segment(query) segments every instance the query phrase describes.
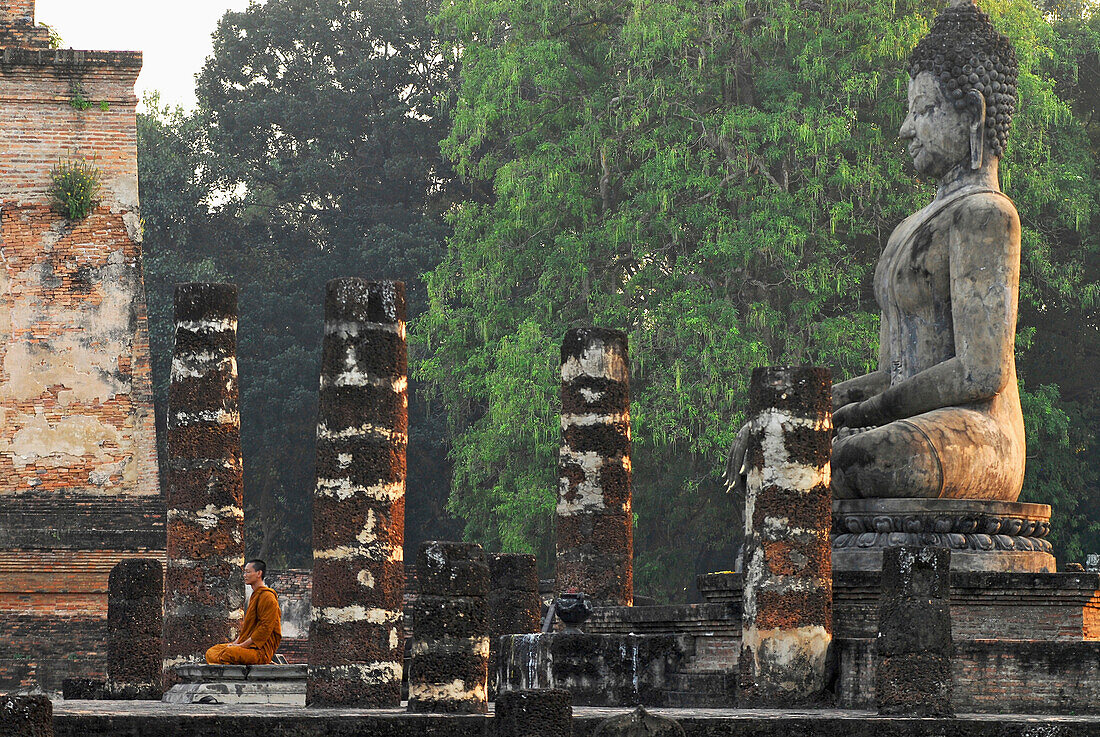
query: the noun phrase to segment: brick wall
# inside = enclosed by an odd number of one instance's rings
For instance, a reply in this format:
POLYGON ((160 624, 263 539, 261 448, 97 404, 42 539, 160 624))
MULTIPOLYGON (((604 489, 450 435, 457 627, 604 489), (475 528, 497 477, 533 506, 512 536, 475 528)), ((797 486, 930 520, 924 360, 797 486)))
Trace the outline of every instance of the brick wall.
POLYGON ((0 23, 21 24, 33 24, 35 5, 34 0, 0 0, 0 23))
POLYGON ((310 619, 311 585, 311 569, 282 569, 269 571, 265 576, 265 582, 278 593, 281 613, 281 623, 283 638, 278 650, 291 663, 308 663, 308 640, 310 619))
POLYGON ((43 48, 48 47, 49 33, 45 27, 34 25, 34 0, 0 0, 0 47, 10 47, 21 46, 43 48))
POLYGON ((33 25, 33 0, 0 0, 0 149, 0 513, 0 689, 38 684, 55 690, 64 676, 94 676, 102 672, 107 579, 111 567, 123 557, 164 557, 163 503, 158 482, 137 189, 135 81, 141 67, 140 53, 46 50, 46 29, 33 25), (64 159, 93 161, 101 173, 100 204, 86 220, 71 222, 52 210, 47 196, 51 169, 64 159))

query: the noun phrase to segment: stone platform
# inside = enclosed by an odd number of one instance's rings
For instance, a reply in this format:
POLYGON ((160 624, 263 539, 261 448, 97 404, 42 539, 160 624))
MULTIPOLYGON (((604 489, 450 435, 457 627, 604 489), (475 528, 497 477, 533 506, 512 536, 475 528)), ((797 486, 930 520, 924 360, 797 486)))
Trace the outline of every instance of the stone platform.
POLYGON ((1053 573, 1057 570, 1051 544, 1046 538, 1050 531, 1050 505, 967 499, 841 499, 833 501, 832 520, 832 571, 881 571, 883 548, 904 546, 930 546, 951 549, 951 570, 969 572, 1053 573))
MULTIPOLYGON (((54 729, 57 737, 341 737, 494 737, 493 715, 444 715, 408 714, 402 709, 373 710, 296 708, 281 706, 170 705, 153 702, 59 701, 54 704, 54 729)), ((881 717, 869 711, 826 710, 652 709, 653 713, 679 720, 688 737, 918 737, 1100 737, 1100 716, 974 715, 964 714, 952 719, 881 717)), ((624 708, 574 707, 574 737, 592 737, 602 719, 630 712, 624 708)))
POLYGON ((503 636, 499 638, 497 681, 499 692, 504 693, 516 690, 553 688, 568 690, 572 695, 574 705, 599 706, 668 705, 667 688, 680 675, 683 662, 690 653, 693 638, 689 636, 624 633, 607 634, 562 632, 503 636))
MULTIPOLYGON (((1032 573, 952 572, 950 592, 956 654, 953 665, 956 712, 1100 712, 1100 573, 1032 573)), ((741 574, 727 572, 699 576, 698 587, 708 601, 702 604, 658 607, 597 608, 586 626, 592 633, 640 633, 689 637, 678 672, 656 706, 733 706, 737 701, 734 686, 740 649, 741 574)), ((880 591, 879 572, 857 571, 834 574, 834 636, 839 668, 833 690, 840 706, 865 709, 874 699, 874 674, 871 648, 877 630, 877 610, 880 591)))
POLYGON ((307 665, 259 665, 253 666, 196 664, 177 666, 172 670, 181 681, 164 694, 162 701, 167 704, 181 705, 198 704, 216 704, 235 705, 252 704, 294 706, 305 707, 307 665))

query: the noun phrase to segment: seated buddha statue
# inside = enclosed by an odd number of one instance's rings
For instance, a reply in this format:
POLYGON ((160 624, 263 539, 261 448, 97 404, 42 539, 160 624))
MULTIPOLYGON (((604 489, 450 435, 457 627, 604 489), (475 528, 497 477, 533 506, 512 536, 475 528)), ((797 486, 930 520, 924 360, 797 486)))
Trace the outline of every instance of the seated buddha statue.
POLYGON ((832 458, 833 498, 947 498, 1016 501, 1022 487, 1025 461, 1024 429, 1014 359, 1021 244, 1020 221, 1013 203, 999 189, 998 170, 1015 104, 1017 66, 1014 49, 972 2, 959 2, 944 10, 911 56, 907 114, 899 133, 920 176, 937 181, 935 199, 895 228, 875 270, 874 289, 881 311, 878 371, 835 385, 833 422, 838 431, 832 458))
MULTIPOLYGON (((911 56, 907 115, 899 132, 920 177, 937 182, 935 199, 895 228, 875 269, 874 290, 881 313, 878 370, 834 385, 834 438, 831 488, 835 499, 908 498, 1016 501, 1022 487, 1025 459, 1024 429, 1014 359, 1021 244, 1020 220, 1013 204, 999 189, 998 169, 1016 102, 1017 61, 1012 46, 970 0, 962 0, 944 10, 911 56)), ((736 485, 744 465, 744 431, 731 456, 727 479, 736 485)))

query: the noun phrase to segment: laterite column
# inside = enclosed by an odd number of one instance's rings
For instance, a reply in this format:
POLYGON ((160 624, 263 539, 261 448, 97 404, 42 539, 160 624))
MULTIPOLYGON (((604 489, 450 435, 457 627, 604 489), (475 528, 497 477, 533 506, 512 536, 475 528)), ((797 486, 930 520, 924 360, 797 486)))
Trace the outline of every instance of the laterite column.
POLYGON ((874 651, 876 703, 880 714, 922 717, 954 717, 952 705, 953 685, 951 663, 953 652, 953 637, 950 607, 950 550, 945 548, 922 547, 885 548, 883 555, 878 633, 874 651))
POLYGON ((126 559, 116 564, 109 574, 108 589, 108 615, 107 666, 108 688, 113 698, 159 699, 161 695, 161 663, 163 612, 163 569, 159 561, 152 559, 126 559))
POLYGON ((785 706, 811 701, 823 690, 826 656, 832 634, 832 598, 830 532, 831 375, 829 369, 814 367, 756 368, 751 380, 748 416, 751 430, 746 456, 747 469, 744 558, 743 635, 740 659, 740 706, 785 706))
POLYGON ((307 704, 321 706, 395 707, 400 705, 403 657, 404 525, 408 416, 405 284, 391 281, 371 282, 355 278, 333 279, 327 284, 317 437, 317 479, 313 502, 313 566, 307 704))
POLYGON ((578 328, 567 331, 561 349, 562 443, 559 456, 559 483, 556 514, 556 569, 558 593, 572 590, 584 592, 598 606, 631 606, 633 601, 632 560, 631 445, 629 402, 629 367, 627 337, 624 332, 599 328, 578 328))
POLYGON ((481 546, 473 543, 427 541, 419 548, 416 564, 418 594, 412 608, 413 636, 409 678, 408 711, 413 712, 458 713, 487 713, 487 665, 489 650, 487 603, 489 572, 481 546))
POLYGON ((494 724, 496 737, 573 737, 572 697, 568 691, 557 689, 535 689, 514 691, 501 694, 495 702, 494 724))
MULTIPOLYGON (((236 356, 237 328, 237 287, 226 284, 192 283, 177 285, 175 296, 175 342, 169 389, 168 416, 167 555, 163 666, 166 670, 177 663, 200 662, 206 649, 213 644, 235 640, 243 616, 244 588, 243 491, 238 382, 236 356)), ((168 673, 165 686, 174 684, 168 673)))
POLYGON ((487 554, 490 577, 488 605, 490 649, 488 674, 491 700, 496 694, 499 639, 502 635, 538 633, 541 626, 541 602, 538 591, 538 580, 535 556, 523 554, 487 554))

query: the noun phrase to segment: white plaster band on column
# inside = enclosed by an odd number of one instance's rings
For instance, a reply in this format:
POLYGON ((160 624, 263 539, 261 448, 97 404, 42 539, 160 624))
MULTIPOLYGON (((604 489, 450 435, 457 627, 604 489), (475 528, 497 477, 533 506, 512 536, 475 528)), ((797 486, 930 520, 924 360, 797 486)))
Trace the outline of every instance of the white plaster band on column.
POLYGON ((411 646, 411 655, 416 656, 431 653, 451 653, 466 654, 484 657, 489 657, 490 644, 489 636, 479 637, 455 638, 451 637, 431 638, 432 637, 422 638, 418 634, 411 646))
MULTIPOLYGON (((799 577, 791 575, 772 575, 765 573, 762 577, 758 577, 754 583, 757 591, 766 591, 780 595, 818 593, 832 590, 831 580, 823 580, 817 577, 805 576, 799 577)), ((763 556, 758 559, 762 568, 764 567, 763 556)), ((757 558, 754 554, 752 563, 756 564, 757 558)))
POLYGON ((817 431, 831 431, 833 427, 831 414, 825 418, 817 417, 805 417, 792 414, 782 409, 769 408, 763 410, 750 420, 749 424, 752 431, 759 431, 766 428, 775 428, 778 432, 796 428, 807 428, 817 431))
POLYGON ((315 490, 315 495, 330 497, 343 500, 359 495, 378 501, 395 501, 405 496, 405 481, 382 483, 370 486, 363 486, 354 484, 347 478, 334 479, 324 478, 317 478, 315 490))
POLYGON ((394 661, 377 661, 372 663, 362 664, 330 665, 308 665, 308 678, 330 681, 354 681, 368 684, 381 683, 387 683, 401 680, 403 669, 403 663, 394 661))
POLYGON ((574 464, 582 468, 586 473, 598 470, 606 465, 620 465, 629 473, 632 469, 631 459, 629 455, 617 456, 607 456, 594 451, 575 451, 566 446, 561 446, 559 450, 559 459, 560 463, 574 464))
POLYGON ((240 423, 240 412, 228 412, 224 410, 201 410, 193 412, 180 411, 174 414, 175 426, 179 427, 194 424, 216 424, 235 425, 240 423))
POLYGON ((554 513, 562 517, 573 517, 577 515, 605 514, 611 517, 630 514, 630 500, 626 499, 623 503, 608 506, 601 489, 598 498, 594 495, 581 496, 571 502, 566 502, 562 499, 554 509, 554 513))
POLYGON ((170 457, 168 461, 169 470, 174 472, 224 470, 233 471, 240 469, 241 462, 239 457, 229 458, 221 456, 216 458, 189 458, 183 459, 170 457))
POLYGON ((357 438, 363 437, 397 443, 408 443, 408 434, 404 432, 399 432, 389 428, 368 423, 338 431, 329 430, 325 422, 318 423, 317 435, 318 439, 327 440, 335 440, 357 438))
POLYGON ((340 337, 354 338, 359 336, 360 332, 381 331, 397 334, 400 338, 405 339, 406 335, 406 324, 403 320, 392 323, 387 323, 363 321, 326 321, 324 327, 325 335, 336 335, 340 337))
POLYGON ((213 561, 220 561, 225 562, 237 567, 243 567, 244 563, 244 555, 230 557, 220 556, 211 556, 207 558, 198 559, 179 557, 168 557, 167 562, 167 568, 177 567, 180 568, 195 568, 207 566, 213 561))
POLYGON ((193 523, 207 530, 217 527, 220 522, 227 519, 244 520, 244 510, 237 506, 230 506, 216 507, 209 503, 204 509, 199 510, 174 508, 167 511, 167 520, 172 521, 179 520, 193 523))
POLYGON ((402 621, 403 614, 401 610, 391 610, 376 608, 366 608, 360 605, 353 605, 345 607, 311 607, 311 620, 315 622, 325 622, 331 624, 346 624, 362 622, 367 622, 373 624, 394 624, 402 621))
POLYGON ((181 330, 201 334, 232 332, 236 332, 238 327, 238 319, 235 317, 228 317, 218 320, 214 319, 194 320, 176 320, 175 325, 177 331, 181 330))
MULTIPOLYGON (((831 464, 816 467, 794 462, 781 462, 783 463, 766 464, 764 468, 751 467, 746 475, 746 485, 758 489, 766 487, 777 487, 791 492, 816 493, 814 490, 823 486, 828 488, 831 477, 831 464)), ((766 454, 766 458, 775 458, 766 454)))
POLYGON ((320 388, 358 386, 372 386, 377 388, 388 389, 398 394, 405 393, 408 387, 407 377, 392 378, 388 377, 378 377, 371 374, 353 369, 349 369, 342 372, 333 377, 322 374, 320 380, 320 388))
POLYGON ((590 377, 625 383, 629 378, 629 368, 625 359, 625 353, 615 349, 614 345, 609 345, 600 341, 593 341, 582 353, 581 357, 569 356, 561 366, 561 381, 568 383, 580 377, 590 377))
POLYGON ((810 625, 793 628, 781 628, 761 629, 751 626, 744 628, 743 640, 761 648, 753 648, 758 663, 769 659, 760 656, 769 652, 780 657, 774 659, 779 663, 795 662, 800 655, 804 657, 807 653, 817 659, 824 658, 832 635, 822 625, 810 625))
POLYGON ((445 683, 428 683, 409 680, 409 699, 430 702, 460 702, 464 701, 483 702, 487 699, 485 684, 478 683, 472 688, 467 688, 465 683, 461 678, 445 683))
POLYGON ((228 368, 230 373, 235 376, 237 372, 237 362, 235 356, 229 356, 219 353, 202 352, 204 353, 177 354, 173 359, 169 381, 173 382, 188 378, 204 378, 228 368))
POLYGON ((560 419, 561 429, 565 430, 572 426, 587 426, 609 424, 626 424, 626 436, 630 438, 630 418, 628 413, 588 413, 586 414, 562 414, 560 419))
POLYGON ((821 528, 792 527, 789 523, 789 518, 785 517, 765 516, 760 534, 762 539, 769 541, 785 540, 802 538, 807 539, 829 538, 830 532, 829 527, 821 528))
POLYGON ((333 548, 323 549, 315 549, 314 554, 314 559, 337 560, 345 560, 364 559, 381 563, 403 561, 403 547, 379 543, 374 544, 338 546, 333 548))

